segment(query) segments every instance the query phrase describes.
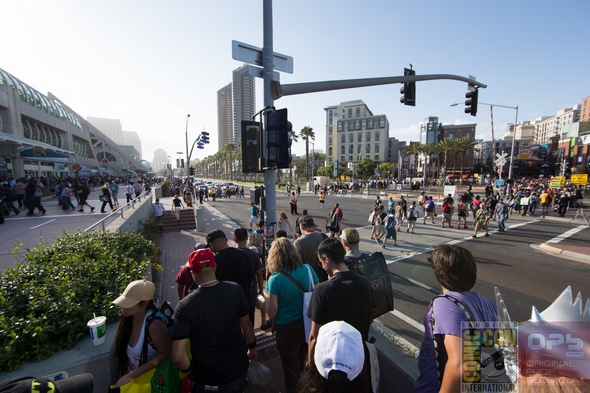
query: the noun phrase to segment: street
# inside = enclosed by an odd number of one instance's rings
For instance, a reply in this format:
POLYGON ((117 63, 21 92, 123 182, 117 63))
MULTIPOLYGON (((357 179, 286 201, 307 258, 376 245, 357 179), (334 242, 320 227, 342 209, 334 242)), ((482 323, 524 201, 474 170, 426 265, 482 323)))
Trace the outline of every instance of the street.
MULTIPOLYGON (((483 237, 482 231, 477 239, 472 238, 473 228, 457 230, 456 227, 441 229, 439 216, 434 224, 423 224, 421 218, 417 221, 415 234, 407 234, 403 226, 396 239, 401 247, 384 249, 369 239, 371 228, 368 224, 367 218, 375 198, 375 194, 364 200, 359 194, 352 197, 327 196, 325 206, 322 210, 315 194, 302 192, 298 204, 299 215, 306 207, 321 230, 325 231, 325 220, 335 203, 339 203, 344 212, 342 227, 356 227, 362 239, 360 249, 367 252, 383 251, 391 273, 395 304, 395 311, 379 318, 379 322, 405 339, 410 350, 419 348, 423 333, 422 320, 429 302, 440 292, 440 286, 434 278, 427 260, 433 247, 441 243, 458 244, 468 249, 474 256, 478 265, 478 280, 473 290, 494 300, 494 287, 498 286, 513 321, 524 321, 529 319, 533 304, 541 312, 570 284, 574 293, 581 292, 584 300, 590 297, 590 268, 586 263, 556 256, 539 248, 540 244, 547 242, 569 231, 574 233, 560 241, 561 245, 574 247, 590 245, 590 229, 579 220, 569 225, 569 219, 558 219, 549 215, 545 220, 539 216, 523 217, 514 213, 506 223, 507 231, 502 233, 495 232, 495 221, 490 221, 490 237, 483 237)), ((249 227, 248 221, 250 212, 248 198, 240 199, 220 199, 210 205, 239 225, 249 227)), ((296 217, 289 214, 289 199, 285 194, 277 193, 277 213, 282 210, 287 211, 292 227, 296 217)))

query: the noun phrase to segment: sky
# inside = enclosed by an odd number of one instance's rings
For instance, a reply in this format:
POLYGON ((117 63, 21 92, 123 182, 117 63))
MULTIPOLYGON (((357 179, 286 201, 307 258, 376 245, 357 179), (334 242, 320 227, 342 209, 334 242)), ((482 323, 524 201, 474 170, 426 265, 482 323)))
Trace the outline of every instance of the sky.
MULTIPOLYGON (((294 57, 294 74, 280 73, 281 84, 403 75, 403 69, 411 63, 417 75, 446 74, 474 77, 489 87, 480 91, 477 117, 464 114, 466 83, 446 80, 417 82, 415 107, 400 104, 399 84, 282 97, 274 103, 276 108, 287 108, 294 131, 310 125, 316 134, 314 149, 325 151, 325 107, 357 99, 363 100, 374 115, 386 115, 390 124, 389 136, 405 141, 418 141, 420 125, 429 116, 437 116, 443 124, 477 123, 476 139, 491 140, 490 108, 480 102, 519 108, 518 121, 529 121, 581 103, 590 93, 589 72, 590 52, 583 48, 588 36, 589 1, 509 0, 484 1, 462 0, 363 0, 274 0, 273 5, 273 51, 294 57)), ((217 91, 231 82, 231 72, 243 64, 232 59, 232 39, 259 47, 263 45, 262 0, 167 0, 0 0, 2 48, 0 52, 0 67, 44 94, 52 93, 81 116, 120 119, 125 131, 137 131, 142 142, 142 157, 151 162, 155 150, 162 147, 174 161, 185 148, 186 114, 191 114, 188 124, 189 147, 202 130, 210 132, 211 143, 203 150, 195 150, 192 157, 201 158, 217 152, 217 91)), ((515 119, 515 109, 493 108, 495 138, 500 138, 515 119)), ((263 107, 263 79, 256 78, 257 111, 263 107)), ((305 154, 305 144, 301 139, 291 148, 295 155, 305 154)))

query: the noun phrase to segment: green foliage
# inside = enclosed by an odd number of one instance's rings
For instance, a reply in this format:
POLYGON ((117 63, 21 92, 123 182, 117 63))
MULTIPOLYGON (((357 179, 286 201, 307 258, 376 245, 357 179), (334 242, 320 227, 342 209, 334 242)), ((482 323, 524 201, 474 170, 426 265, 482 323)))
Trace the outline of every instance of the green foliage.
POLYGON ((170 190, 170 182, 169 180, 165 180, 161 185, 162 197, 168 197, 172 196, 170 190))
POLYGON ((129 282, 142 278, 148 262, 157 258, 157 247, 151 242, 137 234, 129 232, 105 232, 64 234, 52 244, 40 243, 37 247, 26 250, 25 263, 18 263, 16 268, 0 272, 0 370, 7 371, 12 370, 24 361, 36 361, 45 359, 58 351, 71 348, 89 331, 85 324, 93 317, 93 313, 106 316, 109 323, 117 320, 118 308, 111 303, 122 292, 129 282))
POLYGON ((367 157, 362 159, 362 160, 355 164, 355 168, 356 176, 365 180, 371 179, 374 174, 377 164, 367 157))

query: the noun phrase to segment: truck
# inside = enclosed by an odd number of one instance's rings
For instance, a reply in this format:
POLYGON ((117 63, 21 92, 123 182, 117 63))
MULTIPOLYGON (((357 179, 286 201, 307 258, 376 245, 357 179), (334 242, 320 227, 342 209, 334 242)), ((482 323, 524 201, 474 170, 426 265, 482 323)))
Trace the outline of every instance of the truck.
POLYGON ((331 184, 331 180, 329 176, 314 176, 313 179, 313 186, 318 185, 323 188, 325 184, 327 186, 329 186, 331 184))

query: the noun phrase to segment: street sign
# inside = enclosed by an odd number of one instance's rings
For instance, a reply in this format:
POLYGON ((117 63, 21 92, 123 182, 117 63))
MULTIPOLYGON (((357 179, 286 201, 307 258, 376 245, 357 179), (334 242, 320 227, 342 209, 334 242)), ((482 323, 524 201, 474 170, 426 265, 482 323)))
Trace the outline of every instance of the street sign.
POLYGON ((79 164, 74 164, 73 167, 74 171, 78 172, 82 170, 82 166, 79 164))
POLYGON ((550 178, 550 187, 553 188, 558 188, 564 185, 565 183, 565 177, 563 176, 555 176, 550 178))
MULTIPOLYGON (((263 67, 262 56, 262 49, 251 45, 234 40, 232 40, 232 59, 263 67)), ((292 74, 293 72, 293 59, 292 57, 275 52, 273 52, 273 61, 274 69, 292 74)))
POLYGON ((496 186, 503 186, 505 184, 505 180, 501 179, 502 180, 496 180, 495 183, 496 186))
POLYGON ((497 153, 496 155, 497 159, 494 161, 496 164, 496 166, 502 166, 506 164, 507 162, 506 157, 509 156, 505 153, 500 154, 498 153, 497 153))
POLYGON ((572 185, 586 185, 586 184, 588 181, 588 174, 572 174, 571 177, 570 181, 572 185))

